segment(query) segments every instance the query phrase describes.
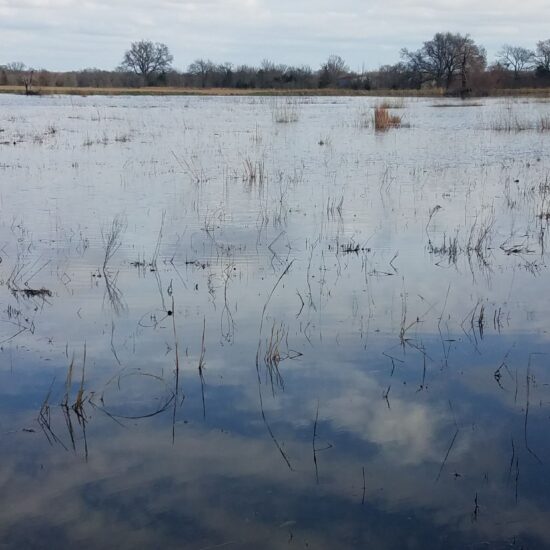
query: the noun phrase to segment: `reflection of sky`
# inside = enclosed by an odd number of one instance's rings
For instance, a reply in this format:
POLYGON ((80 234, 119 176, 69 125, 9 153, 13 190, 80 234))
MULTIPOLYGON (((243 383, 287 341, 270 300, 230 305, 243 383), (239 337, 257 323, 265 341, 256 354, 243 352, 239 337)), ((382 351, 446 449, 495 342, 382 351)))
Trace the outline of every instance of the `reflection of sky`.
MULTIPOLYGON (((0 513, 4 539, 12 546, 56 539, 67 545, 86 540, 127 546, 191 542, 193 549, 228 543, 242 547, 278 547, 289 542, 318 548, 402 545, 409 536, 412 544, 457 547, 481 541, 548 541, 545 424, 549 413, 545 354, 548 350, 545 252, 537 238, 540 189, 549 161, 546 135, 528 131, 511 135, 486 129, 508 104, 492 99, 485 107, 433 109, 432 100, 410 101, 401 111, 411 126, 379 136, 355 123, 367 103, 355 100, 308 100, 300 105, 297 124, 274 124, 271 113, 279 106, 266 99, 43 98, 39 100, 4 97, 0 106, 0 125, 16 145, 2 145, 1 277, 3 281, 1 366, 2 492, 14 504, 0 513), (74 356, 71 402, 77 397, 86 345, 85 377, 87 462, 82 431, 73 412, 74 453, 61 409, 68 364, 74 356), (121 300, 115 309, 106 292, 101 234, 118 213, 125 217, 122 245, 110 262, 111 295, 118 290, 121 300), (50 387, 51 427, 62 443, 49 445, 35 420, 50 387), (466 248, 475 222, 493 221, 482 257, 466 248), (456 234, 460 248, 456 265, 429 249, 429 241, 438 246, 456 234), (266 182, 242 182, 246 159, 266 169, 266 182), (156 270, 131 266, 132 261, 152 259, 165 211, 156 270), (52 297, 22 298, 24 287, 49 289, 52 297), (173 407, 176 338, 180 368, 177 407, 173 407), (281 382, 271 387, 269 369, 278 353, 281 382), (204 322, 204 419, 199 372, 204 322), (526 245, 522 253, 505 254, 500 244, 526 245), (312 439, 317 411, 316 450, 318 484, 315 473, 312 439), (343 253, 342 246, 359 244, 359 253, 343 253), (164 408, 168 408, 152 418, 130 420, 164 408), (440 205, 429 224, 429 210, 440 205)), ((547 104, 513 104, 516 114, 533 120, 548 109, 547 104)))
MULTIPOLYGON (((18 522, 30 517, 52 534, 58 531, 69 541, 87 536, 101 542, 106 535, 130 538, 120 544, 145 543, 156 533, 169 542, 179 535, 195 541, 260 541, 295 534, 298 540, 314 541, 320 528, 328 549, 338 538, 339 528, 353 534, 347 545, 378 535, 376 522, 394 526, 391 535, 378 534, 391 547, 392 536, 399 540, 403 529, 410 532, 410 513, 417 519, 411 537, 426 545, 429 531, 444 537, 452 533, 459 548, 460 541, 490 536, 496 540, 516 532, 512 526, 502 527, 500 518, 512 518, 531 534, 545 533, 543 490, 527 486, 522 469, 522 495, 515 506, 512 487, 506 485, 509 436, 512 432, 522 461, 529 462, 518 435, 510 427, 515 415, 493 403, 490 407, 491 417, 486 417, 485 406, 474 391, 462 390, 458 396, 448 391, 460 430, 455 448, 438 484, 434 480, 454 430, 452 415, 437 382, 423 393, 395 388, 389 410, 380 397, 381 384, 390 376, 387 370, 374 368, 369 373, 362 362, 344 363, 346 371, 324 366, 316 384, 305 373, 290 377, 278 410, 271 406, 267 415, 289 455, 294 471, 288 471, 262 426, 254 399, 219 386, 207 391, 207 421, 201 422, 199 385, 188 383, 182 413, 190 424, 178 423, 176 441, 172 447, 168 418, 129 424, 124 429, 92 410, 88 433, 90 455, 88 463, 68 452, 49 449, 39 434, 10 434, 4 456, 23 459, 16 470, 11 458, 4 466, 4 491, 18 490, 17 505, 3 512, 3 520, 16 534, 18 522), (319 485, 315 485, 311 438, 317 401, 319 405, 318 449, 333 444, 333 448, 318 453, 319 485), (470 522, 471 500, 477 491, 483 503, 483 515, 474 527, 470 522), (366 473, 366 505, 362 506, 362 467, 366 473), (297 394, 300 382, 307 377, 311 384, 297 394), (345 395, 330 400, 327 395, 345 395)), ((338 355, 324 349, 328 363, 338 355)), ((540 452, 540 439, 534 434, 533 446, 540 452)), ((489 349, 489 360, 497 358, 489 349)), ((315 367, 305 364, 303 370, 315 367)))

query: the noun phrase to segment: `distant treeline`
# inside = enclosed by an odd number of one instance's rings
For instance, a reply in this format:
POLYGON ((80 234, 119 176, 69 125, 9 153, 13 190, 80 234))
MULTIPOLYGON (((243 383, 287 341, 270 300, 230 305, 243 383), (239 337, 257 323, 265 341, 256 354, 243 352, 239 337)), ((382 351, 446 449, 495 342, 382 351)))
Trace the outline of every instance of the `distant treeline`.
POLYGON ((218 63, 205 59, 196 59, 184 72, 172 68, 173 58, 166 45, 147 41, 134 42, 124 56, 121 65, 112 72, 93 68, 78 71, 58 72, 31 69, 19 62, 0 65, 0 86, 24 86, 29 93, 34 89, 44 87, 136 88, 144 86, 161 86, 195 88, 280 89, 311 89, 328 88, 360 90, 405 90, 431 88, 441 88, 450 94, 485 94, 497 89, 550 87, 550 39, 537 42, 533 50, 505 44, 489 65, 485 49, 468 36, 446 32, 437 34, 415 51, 401 50, 401 62, 369 71, 352 71, 344 59, 337 55, 332 55, 316 70, 306 65, 298 66, 282 65, 265 59, 259 67, 226 63, 218 63))

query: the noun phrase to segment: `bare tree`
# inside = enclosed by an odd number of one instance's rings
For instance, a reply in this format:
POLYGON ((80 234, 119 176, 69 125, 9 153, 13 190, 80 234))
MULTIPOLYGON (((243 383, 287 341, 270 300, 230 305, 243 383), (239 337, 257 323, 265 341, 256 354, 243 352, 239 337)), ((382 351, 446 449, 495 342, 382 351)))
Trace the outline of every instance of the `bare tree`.
POLYGON ((190 74, 199 78, 201 87, 205 89, 209 75, 214 71, 215 67, 214 63, 211 60, 197 59, 189 65, 188 70, 190 74))
POLYGON ((460 76, 462 88, 466 88, 468 75, 474 69, 484 69, 486 62, 486 54, 484 49, 476 44, 469 35, 447 33, 436 33, 431 41, 424 42, 422 48, 416 51, 402 50, 401 55, 405 62, 407 68, 412 74, 416 75, 416 79, 421 82, 433 82, 438 86, 444 86, 448 91, 455 76, 460 76))
POLYGON ((459 39, 459 50, 460 50, 458 70, 460 74, 461 82, 461 88, 462 92, 467 92, 469 75, 473 72, 477 72, 482 73, 485 69, 487 64, 486 51, 483 46, 479 46, 467 35, 459 39))
POLYGON ((35 95, 35 94, 32 89, 34 72, 34 69, 29 69, 29 71, 27 75, 23 78, 23 83, 25 87, 25 94, 28 95, 35 95))
POLYGON ((5 69, 8 71, 17 72, 21 72, 25 71, 26 67, 24 63, 17 61, 13 62, 10 62, 5 65, 5 69))
POLYGON ((286 73, 288 82, 291 86, 296 87, 310 88, 314 87, 314 74, 311 68, 307 65, 302 65, 295 67, 288 67, 286 73))
POLYGON ((538 71, 548 74, 550 73, 550 39, 548 39, 543 41, 539 41, 537 44, 535 55, 534 57, 538 71))
POLYGON ((342 57, 338 55, 332 54, 328 58, 324 66, 332 74, 336 76, 340 76, 350 71, 348 66, 342 57))
POLYGON ((215 87, 231 87, 233 79, 233 65, 228 62, 213 65, 210 80, 208 85, 215 87))
POLYGON ((343 58, 339 55, 331 54, 326 61, 321 67, 319 82, 319 87, 325 87, 337 84, 337 80, 349 72, 349 68, 343 58))
POLYGON ((373 84, 373 88, 388 89, 395 89, 418 88, 422 82, 418 74, 413 73, 408 65, 402 62, 392 65, 383 65, 377 70, 367 73, 370 80, 373 84))
POLYGON ((122 69, 129 70, 142 77, 149 82, 153 76, 163 73, 170 69, 173 58, 165 44, 142 40, 138 42, 133 42, 129 50, 125 52, 121 67, 122 69))
POLYGON ((497 55, 497 61, 506 68, 513 71, 515 80, 517 80, 521 72, 532 67, 534 56, 534 52, 522 47, 505 44, 497 55))

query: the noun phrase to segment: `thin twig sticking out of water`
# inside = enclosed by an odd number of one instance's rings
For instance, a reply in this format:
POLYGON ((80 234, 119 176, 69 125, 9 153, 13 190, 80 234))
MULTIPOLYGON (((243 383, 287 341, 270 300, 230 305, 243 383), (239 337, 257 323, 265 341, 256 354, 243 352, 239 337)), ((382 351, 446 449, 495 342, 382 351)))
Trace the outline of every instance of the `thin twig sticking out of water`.
POLYGON ((263 421, 270 436, 286 464, 291 471, 293 471, 292 466, 286 454, 279 443, 273 432, 267 419, 263 405, 263 398, 261 389, 260 362, 260 357, 262 338, 262 332, 265 315, 268 305, 276 289, 283 278, 289 271, 294 261, 293 259, 281 274, 270 292, 262 310, 261 320, 259 330, 259 338, 255 364, 257 373, 258 390, 261 414, 263 421))
POLYGON ((86 432, 86 426, 87 420, 84 409, 84 404, 86 400, 84 397, 84 386, 86 358, 87 353, 86 348, 86 343, 84 343, 82 371, 80 385, 74 403, 69 405, 72 382, 72 378, 74 366, 74 354, 69 365, 65 385, 65 395, 60 405, 64 416, 72 446, 74 452, 76 452, 76 445, 74 429, 71 414, 75 415, 82 430, 85 454, 86 461, 88 458, 88 450, 86 432))
POLYGON ((233 264, 228 264, 223 272, 224 278, 224 306, 220 318, 220 328, 222 336, 226 342, 231 343, 233 340, 235 328, 235 324, 228 301, 228 285, 230 281, 234 266, 233 264))
POLYGON ((448 288, 446 295, 444 305, 438 320, 438 330, 443 350, 444 362, 444 366, 448 366, 448 360, 452 341, 448 340, 444 340, 441 328, 441 324, 447 304, 451 287, 450 282, 448 288), (447 347, 446 345, 445 341, 447 343, 447 347))
POLYGON ((308 296, 309 304, 308 302, 309 307, 316 311, 317 309, 313 300, 311 285, 310 277, 312 260, 314 251, 319 243, 318 239, 311 247, 310 255, 306 272, 306 280, 308 288, 308 296))
POLYGON ((449 400, 449 406, 453 415, 453 419, 455 426, 456 430, 442 462, 437 476, 435 482, 437 483, 441 476, 442 472, 450 454, 459 433, 459 428, 457 424, 456 419, 454 416, 454 411, 453 411, 451 402, 449 400))
POLYGON ((519 467, 519 457, 517 457, 516 460, 515 479, 515 501, 516 505, 518 501, 518 489, 520 472, 519 467))
POLYGON ((524 440, 525 446, 528 452, 542 465, 542 461, 533 450, 529 447, 527 435, 528 421, 529 410, 530 404, 530 390, 531 374, 530 374, 532 355, 542 355, 542 353, 530 353, 526 372, 526 401, 524 423, 524 440))
POLYGON ((203 418, 206 418, 205 395, 204 391, 205 387, 204 371, 205 367, 204 356, 205 358, 205 316, 203 319, 203 329, 201 347, 201 352, 199 360, 198 368, 201 384, 201 388, 203 411, 203 418))
MULTIPOLYGON (((500 389, 506 391, 501 381, 502 377, 502 370, 503 368, 513 382, 514 378, 506 362, 508 357, 515 345, 515 342, 506 353, 503 358, 498 368, 494 372, 493 376, 496 382, 500 389)), ((512 442, 513 445, 513 439, 512 442)))
POLYGON ((172 442, 174 445, 175 439, 175 429, 176 413, 178 404, 179 386, 179 357, 178 342, 175 319, 175 304, 173 294, 172 297, 172 305, 171 316, 172 316, 173 332, 175 344, 175 383, 174 400, 172 420, 172 442))
POLYGON ((40 409, 37 420, 39 425, 44 433, 50 445, 53 446, 53 442, 60 444, 65 450, 68 450, 64 444, 57 436, 54 432, 51 426, 51 408, 49 402, 55 380, 54 378, 40 409))
POLYGON ((478 497, 478 493, 476 492, 474 500, 474 509, 472 513, 472 521, 473 523, 477 522, 479 511, 478 497))
POLYGON ((259 366, 259 362, 261 343, 261 337, 266 310, 273 295, 280 282, 283 278, 289 271, 295 260, 291 260, 285 269, 279 277, 274 286, 270 292, 266 301, 263 307, 262 312, 261 320, 259 330, 259 339, 257 352, 256 357, 256 365, 259 366))
POLYGON ((162 238, 163 236, 163 231, 165 220, 166 212, 164 209, 162 213, 161 223, 153 256, 150 265, 151 270, 156 270, 158 257, 159 257, 162 238))
POLYGON ((362 500, 361 504, 364 505, 365 501, 366 486, 365 475, 365 469, 363 465, 362 468, 362 473, 363 483, 362 500))
POLYGON ((332 444, 328 444, 324 447, 318 449, 316 445, 317 433, 318 422, 319 410, 319 400, 317 404, 316 414, 314 423, 312 440, 313 458, 315 469, 315 475, 317 485, 319 482, 319 478, 317 457, 317 453, 327 450, 332 448, 332 444))
POLYGON ((87 418, 86 418, 83 405, 84 405, 84 388, 85 370, 87 350, 86 345, 84 341, 83 360, 81 381, 80 385, 75 402, 72 406, 72 408, 76 415, 79 423, 82 429, 83 438, 85 450, 85 455, 86 461, 88 458, 88 450, 86 432, 86 426, 87 418))
POLYGON ((67 373, 66 381, 65 385, 66 389, 65 395, 61 404, 70 438, 73 449, 76 453, 75 439, 74 441, 74 431, 70 415, 69 405, 69 401, 71 389, 72 381, 72 374, 74 366, 74 354, 73 354, 67 373))
POLYGON ((117 354, 116 349, 114 343, 114 339, 115 325, 114 320, 112 320, 111 335, 111 350, 119 366, 121 366, 121 362, 117 354))
POLYGON ((511 444, 512 452, 508 473, 508 483, 510 482, 514 460, 516 456, 515 451, 515 446, 513 436, 511 439, 511 444))
POLYGON ((315 470, 316 483, 319 484, 319 479, 318 470, 316 444, 317 428, 319 409, 319 401, 317 404, 316 415, 314 423, 313 432, 312 444, 313 454, 313 458, 315 470))

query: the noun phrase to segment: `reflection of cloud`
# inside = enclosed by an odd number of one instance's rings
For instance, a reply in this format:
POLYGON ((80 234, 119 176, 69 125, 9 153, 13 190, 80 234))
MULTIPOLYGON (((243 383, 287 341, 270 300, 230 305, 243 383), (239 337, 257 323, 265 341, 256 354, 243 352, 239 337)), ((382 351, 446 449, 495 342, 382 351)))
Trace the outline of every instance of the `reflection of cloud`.
MULTIPOLYGON (((7 454, 0 470, 0 485, 8 506, 0 510, 3 540, 19 540, 24 530, 28 541, 37 533, 60 533, 65 547, 86 539, 91 546, 114 545, 122 547, 173 546, 175 542, 194 548, 234 541, 240 547, 278 548, 287 542, 291 531, 295 541, 303 541, 315 548, 348 548, 356 545, 341 538, 346 529, 357 529, 354 516, 361 507, 361 466, 366 468, 366 507, 376 507, 377 523, 391 521, 394 513, 414 510, 417 519, 430 525, 430 532, 455 523, 457 542, 462 530, 495 540, 517 534, 518 525, 529 534, 550 541, 545 513, 535 505, 522 500, 515 506, 503 495, 499 485, 477 489, 483 497, 483 512, 489 516, 472 527, 469 517, 475 491, 468 481, 434 484, 431 471, 411 465, 396 464, 391 456, 378 455, 370 459, 350 456, 336 448, 320 456, 321 485, 316 488, 313 478, 310 441, 287 441, 300 467, 291 473, 282 462, 267 437, 256 439, 182 426, 173 446, 168 431, 145 423, 131 430, 118 429, 111 431, 112 424, 102 424, 104 438, 99 431, 90 437, 90 461, 85 463, 71 454, 42 447, 32 459, 43 468, 22 470, 16 465, 17 454, 7 454), (326 502, 331 503, 334 516, 326 514, 326 502), (502 524, 491 520, 497 509, 502 524), (299 504, 305 500, 310 504, 304 508, 299 504)), ((405 535, 414 539, 419 535, 404 524, 394 524, 391 532, 383 536, 378 547, 404 540, 405 535)), ((362 537, 375 537, 379 527, 364 519, 362 537)), ((16 438, 17 446, 25 444, 21 436, 16 438)))
MULTIPOLYGON (((265 400, 264 408, 277 417, 282 416, 293 425, 302 426, 311 422, 315 415, 316 403, 320 403, 319 418, 329 424, 334 432, 347 432, 359 441, 377 445, 379 453, 402 465, 417 465, 427 462, 439 462, 455 429, 454 420, 447 401, 431 398, 423 393, 415 393, 415 389, 400 391, 399 377, 395 377, 386 402, 383 397, 388 389, 387 381, 376 371, 362 370, 360 363, 344 363, 340 361, 337 369, 318 365, 317 370, 318 382, 310 386, 298 400, 295 396, 281 396, 279 401, 265 400)), ((468 438, 465 433, 454 450, 455 454, 467 450, 468 438)), ((251 389, 246 400, 247 404, 253 403, 256 397, 251 389)), ((306 384, 300 378, 291 382, 297 385, 306 384)))
POLYGON ((450 425, 450 417, 423 403, 416 403, 398 398, 391 398, 389 410, 381 399, 383 389, 377 386, 368 390, 366 384, 362 387, 354 386, 354 391, 345 393, 334 399, 329 399, 325 406, 330 412, 331 422, 335 425, 350 431, 356 436, 381 446, 382 453, 391 455, 395 461, 405 464, 418 464, 428 460, 435 460, 441 457, 441 450, 438 445, 438 436, 444 424, 450 425))
MULTIPOLYGON (((73 542, 83 537, 94 542, 94 546, 103 543, 125 547, 174 545, 173 533, 178 533, 179 544, 194 544, 196 548, 219 542, 235 541, 240 545, 261 543, 264 548, 277 548, 288 539, 288 530, 278 526, 293 519, 287 515, 278 518, 255 516, 250 506, 264 500, 265 494, 255 493, 249 483, 267 484, 284 483, 285 473, 267 441, 248 441, 243 438, 224 436, 214 432, 201 434, 191 432, 176 440, 175 446, 167 445, 166 433, 152 432, 145 437, 135 437, 124 430, 118 438, 98 441, 90 463, 86 465, 64 453, 50 455, 51 461, 44 464, 48 479, 38 484, 31 476, 19 484, 17 501, 11 509, 0 512, 2 526, 13 528, 31 519, 37 527, 46 526, 51 530, 62 529, 67 542, 73 542), (240 479, 243 486, 234 500, 228 490, 232 479, 240 479), (169 522, 159 525, 154 519, 172 514, 175 524, 169 522), (249 492, 250 503, 238 502, 243 490, 249 492), (126 514, 118 506, 128 507, 126 514), (170 489, 163 488, 167 483, 170 489)), ((1 476, 3 488, 9 490, 9 484, 17 477, 10 465, 4 465, 1 476)), ((319 535, 309 534, 309 539, 316 548, 331 548, 319 535)))

